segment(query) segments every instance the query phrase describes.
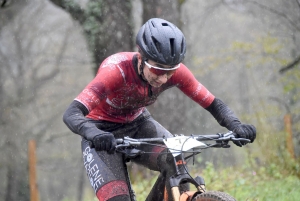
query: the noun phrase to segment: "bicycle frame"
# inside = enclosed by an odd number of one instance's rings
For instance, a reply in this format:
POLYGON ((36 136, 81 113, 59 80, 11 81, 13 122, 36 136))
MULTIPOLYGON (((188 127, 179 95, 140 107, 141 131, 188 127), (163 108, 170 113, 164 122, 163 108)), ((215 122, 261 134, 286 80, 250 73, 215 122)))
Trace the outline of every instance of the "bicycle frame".
MULTIPOLYGON (((234 134, 231 131, 223 134, 220 133, 212 135, 185 136, 181 135, 166 139, 164 138, 134 139, 126 137, 123 139, 117 139, 117 149, 122 148, 134 147, 131 149, 127 149, 126 153, 122 152, 127 156, 127 160, 141 154, 140 150, 135 148, 143 144, 151 143, 158 144, 165 144, 173 156, 173 164, 176 171, 176 174, 170 178, 170 183, 172 195, 174 201, 186 201, 191 200, 197 195, 205 192, 205 183, 204 179, 200 176, 196 176, 195 178, 192 178, 187 169, 185 159, 186 159, 194 155, 194 153, 191 155, 184 158, 184 151, 192 149, 196 147, 209 148, 209 147, 226 148, 231 147, 228 144, 229 141, 238 141, 249 142, 249 139, 235 138, 234 134), (186 182, 192 184, 196 187, 197 191, 190 191, 180 194, 179 185, 186 182), (215 141, 217 144, 209 145, 198 141, 215 141)), ((133 191, 127 169, 125 162, 125 170, 127 171, 130 194, 132 200, 136 200, 134 191, 133 191)), ((167 200, 166 196, 163 200, 167 200)))

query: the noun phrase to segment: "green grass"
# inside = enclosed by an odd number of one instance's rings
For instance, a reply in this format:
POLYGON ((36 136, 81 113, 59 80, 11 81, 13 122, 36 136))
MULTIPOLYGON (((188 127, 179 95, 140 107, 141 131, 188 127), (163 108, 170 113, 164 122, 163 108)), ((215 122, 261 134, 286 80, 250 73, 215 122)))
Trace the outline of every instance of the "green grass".
MULTIPOLYGON (((221 170, 216 169, 211 163, 206 163, 206 168, 201 171, 196 171, 195 166, 190 167, 191 173, 192 176, 201 175, 205 180, 207 190, 221 191, 229 194, 234 197, 239 201, 300 201, 300 180, 297 176, 290 174, 287 170, 282 167, 279 167, 273 164, 260 167, 250 168, 249 166, 241 167, 224 168, 221 170)), ((132 184, 138 201, 142 201, 145 200, 153 185, 156 180, 158 173, 143 168, 142 171, 135 171, 131 175, 132 184)), ((85 201, 97 200, 90 187, 85 196, 85 201)), ((191 190, 195 190, 193 187, 191 190)))
POLYGON ((238 179, 234 181, 236 185, 235 189, 228 189, 228 193, 230 194, 238 200, 257 201, 259 200, 264 201, 296 201, 300 199, 300 183, 299 179, 291 176, 281 179, 272 179, 257 181, 257 179, 248 178, 246 179, 238 179))
POLYGON ((206 181, 207 188, 211 190, 217 190, 227 192, 238 200, 256 201, 260 200, 265 201, 286 201, 294 201, 299 200, 300 196, 300 181, 298 177, 291 175, 285 175, 280 172, 280 168, 276 167, 275 165, 271 165, 266 168, 262 167, 256 169, 246 168, 238 169, 230 168, 220 171, 215 170, 212 164, 208 163, 205 170, 202 172, 204 177, 206 181))
MULTIPOLYGON (((295 176, 281 173, 276 165, 271 165, 266 168, 262 167, 254 169, 248 167, 240 168, 227 168, 220 171, 215 169, 211 163, 207 163, 205 169, 200 172, 192 172, 192 175, 199 175, 204 177, 207 190, 215 190, 225 192, 236 198, 239 201, 300 201, 300 179, 295 176)), ((150 179, 140 178, 142 177, 135 173, 135 178, 133 183, 133 187, 136 193, 138 201, 144 200, 151 189, 150 187, 155 182, 156 176, 154 176, 150 179)))

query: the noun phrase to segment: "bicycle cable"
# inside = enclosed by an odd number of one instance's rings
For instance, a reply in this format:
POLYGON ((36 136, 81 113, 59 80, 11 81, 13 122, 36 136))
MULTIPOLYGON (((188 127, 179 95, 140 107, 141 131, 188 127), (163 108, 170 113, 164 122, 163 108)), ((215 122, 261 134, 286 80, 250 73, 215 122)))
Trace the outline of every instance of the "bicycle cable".
MULTIPOLYGON (((186 165, 183 165, 183 167, 185 171, 194 182, 200 187, 203 192, 205 192, 205 189, 203 188, 202 187, 196 180, 192 177, 187 169, 186 165)), ((192 136, 188 138, 183 142, 183 144, 181 148, 182 153, 181 154, 181 159, 183 164, 187 164, 185 158, 183 156, 184 151, 183 150, 184 145, 187 141, 187 140, 191 138, 192 136)))
MULTIPOLYGON (((199 151, 183 151, 183 147, 187 140, 191 138, 193 136, 189 136, 184 142, 181 148, 182 149, 178 149, 168 148, 168 151, 164 153, 159 153, 162 154, 168 154, 170 150, 173 150, 172 154, 173 153, 177 153, 173 151, 179 151, 177 152, 181 154, 181 159, 183 163, 183 164, 187 164, 189 161, 190 160, 186 161, 186 159, 191 158, 189 157, 194 156, 197 154, 202 153, 199 151), (184 156, 185 153, 192 153, 192 155, 185 159, 184 156)), ((205 188, 204 190, 201 185, 192 177, 188 171, 186 166, 184 165, 180 168, 184 168, 185 171, 190 178, 200 187, 203 192, 205 192, 205 188)), ((155 144, 144 142, 142 143, 145 145, 156 146, 158 147, 167 148, 166 145, 155 144)), ((129 146, 127 147, 120 147, 117 149, 115 150, 117 151, 124 154, 127 154, 126 150, 125 152, 124 150, 129 147, 129 146)), ((142 151, 141 154, 146 154, 157 153, 155 152, 148 152, 142 151)), ((210 145, 206 144, 208 146, 204 148, 198 148, 201 149, 205 149, 210 147, 214 145, 210 145)), ((173 174, 179 174, 179 172, 175 173, 173 174)), ((135 147, 133 144, 132 147, 135 147)), ((210 139, 209 137, 208 139, 210 139)))

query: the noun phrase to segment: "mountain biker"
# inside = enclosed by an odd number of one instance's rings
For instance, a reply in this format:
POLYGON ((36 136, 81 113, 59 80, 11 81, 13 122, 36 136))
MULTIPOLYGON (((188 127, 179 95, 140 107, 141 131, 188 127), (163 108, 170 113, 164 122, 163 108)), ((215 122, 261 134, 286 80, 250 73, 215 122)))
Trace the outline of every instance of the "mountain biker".
MULTIPOLYGON (((135 138, 172 137, 172 134, 152 118, 146 107, 154 103, 159 95, 168 88, 175 86, 209 112, 218 122, 222 126, 236 133, 238 137, 246 138, 253 142, 257 136, 255 126, 241 123, 228 106, 212 94, 199 82, 195 79, 190 70, 182 63, 186 52, 186 43, 184 35, 174 24, 159 18, 152 18, 141 27, 136 37, 138 52, 121 52, 110 56, 103 61, 95 77, 73 101, 64 113, 63 120, 70 130, 82 137, 82 149, 84 165, 93 188, 97 197, 100 201, 108 200, 112 201, 121 200, 130 200, 128 188, 121 154, 114 152, 116 143, 115 139, 127 136, 135 138)), ((169 155, 165 149, 146 145, 142 149, 152 154, 144 154, 131 160, 154 171, 160 171, 160 175, 146 200, 162 200, 164 193, 170 194, 169 190, 163 191, 169 186, 168 179, 173 173, 168 165, 169 155)))

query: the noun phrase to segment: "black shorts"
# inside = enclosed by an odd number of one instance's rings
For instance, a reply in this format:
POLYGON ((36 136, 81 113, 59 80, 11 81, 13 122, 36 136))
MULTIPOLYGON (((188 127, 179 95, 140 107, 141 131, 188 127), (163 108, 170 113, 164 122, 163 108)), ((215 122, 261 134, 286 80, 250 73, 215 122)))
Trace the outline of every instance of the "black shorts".
MULTIPOLYGON (((82 139, 82 149, 84 166, 85 168, 91 184, 99 200, 130 200, 128 187, 122 154, 120 153, 109 154, 105 151, 96 152, 95 150, 90 148, 89 143, 86 139, 82 139)), ((127 136, 134 138, 170 137, 173 135, 151 117, 150 113, 146 110, 136 119, 132 122, 126 124, 91 120, 91 122, 95 123, 98 128, 104 131, 113 133, 116 138, 121 138, 127 136)), ((151 152, 148 154, 144 154, 133 159, 130 161, 137 163, 155 171, 160 171, 157 161, 158 155, 165 149, 158 147, 145 145, 141 148, 146 152, 151 152)))

